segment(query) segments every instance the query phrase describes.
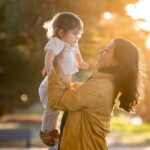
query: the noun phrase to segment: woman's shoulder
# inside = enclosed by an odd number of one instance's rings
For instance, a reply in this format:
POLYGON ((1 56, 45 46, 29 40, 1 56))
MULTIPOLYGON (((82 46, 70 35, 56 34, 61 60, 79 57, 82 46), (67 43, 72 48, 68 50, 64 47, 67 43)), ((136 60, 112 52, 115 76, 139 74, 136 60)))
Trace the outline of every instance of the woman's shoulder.
POLYGON ((114 74, 112 73, 102 72, 95 70, 94 70, 92 74, 92 78, 95 79, 105 79, 103 78, 108 79, 113 79, 114 78, 114 74))
POLYGON ((103 89, 103 91, 106 87, 106 90, 109 86, 111 89, 114 87, 114 75, 110 73, 106 73, 95 71, 91 74, 93 75, 85 82, 85 86, 89 87, 91 89, 103 89))

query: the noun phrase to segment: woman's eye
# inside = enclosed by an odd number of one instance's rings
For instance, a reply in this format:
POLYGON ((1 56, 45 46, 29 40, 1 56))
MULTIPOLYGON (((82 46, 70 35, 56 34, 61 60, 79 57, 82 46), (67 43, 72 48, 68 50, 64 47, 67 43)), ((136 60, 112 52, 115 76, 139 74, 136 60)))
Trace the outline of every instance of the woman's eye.
POLYGON ((107 51, 108 50, 104 49, 103 48, 102 53, 107 51))

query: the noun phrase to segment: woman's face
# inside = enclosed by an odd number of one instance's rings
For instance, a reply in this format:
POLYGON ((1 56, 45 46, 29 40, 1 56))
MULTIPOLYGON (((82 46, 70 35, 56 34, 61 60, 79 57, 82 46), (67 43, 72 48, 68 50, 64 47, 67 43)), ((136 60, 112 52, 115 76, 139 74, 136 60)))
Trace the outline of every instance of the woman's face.
POLYGON ((97 60, 96 67, 97 65, 98 69, 105 67, 111 67, 117 65, 117 62, 114 58, 114 43, 112 42, 110 42, 106 47, 99 52, 99 56, 97 60))

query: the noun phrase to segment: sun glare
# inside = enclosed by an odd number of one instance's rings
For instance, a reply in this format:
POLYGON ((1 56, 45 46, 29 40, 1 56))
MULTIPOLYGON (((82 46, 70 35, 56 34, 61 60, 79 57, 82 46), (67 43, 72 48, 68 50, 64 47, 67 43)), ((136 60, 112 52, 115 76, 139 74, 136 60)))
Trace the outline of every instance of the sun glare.
MULTIPOLYGON (((136 19, 136 25, 137 27, 146 31, 149 31, 150 33, 150 17, 149 13, 150 5, 150 0, 139 0, 138 2, 134 4, 130 4, 125 7, 125 11, 126 10, 128 15, 131 16, 135 21, 136 19)), ((150 48, 150 36, 149 36, 146 41, 146 44, 147 48, 150 48)))
POLYGON ((148 49, 149 48, 150 50, 150 36, 149 36, 146 41, 146 45, 148 49))
POLYGON ((141 28, 142 29, 149 31, 150 31, 150 17, 149 13, 150 5, 150 0, 138 0, 140 1, 134 4, 130 4, 125 7, 126 10, 128 15, 132 17, 132 18, 136 20, 139 19, 141 20, 139 21, 137 21, 137 26, 141 28))

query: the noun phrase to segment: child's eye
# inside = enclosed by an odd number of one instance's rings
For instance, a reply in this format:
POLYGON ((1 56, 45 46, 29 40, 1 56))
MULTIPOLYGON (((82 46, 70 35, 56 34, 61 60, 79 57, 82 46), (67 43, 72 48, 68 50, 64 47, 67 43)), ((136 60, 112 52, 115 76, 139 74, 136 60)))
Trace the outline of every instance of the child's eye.
POLYGON ((80 32, 74 32, 74 35, 79 36, 81 36, 80 32))
POLYGON ((79 34, 75 32, 74 35, 78 36, 77 35, 79 34))

